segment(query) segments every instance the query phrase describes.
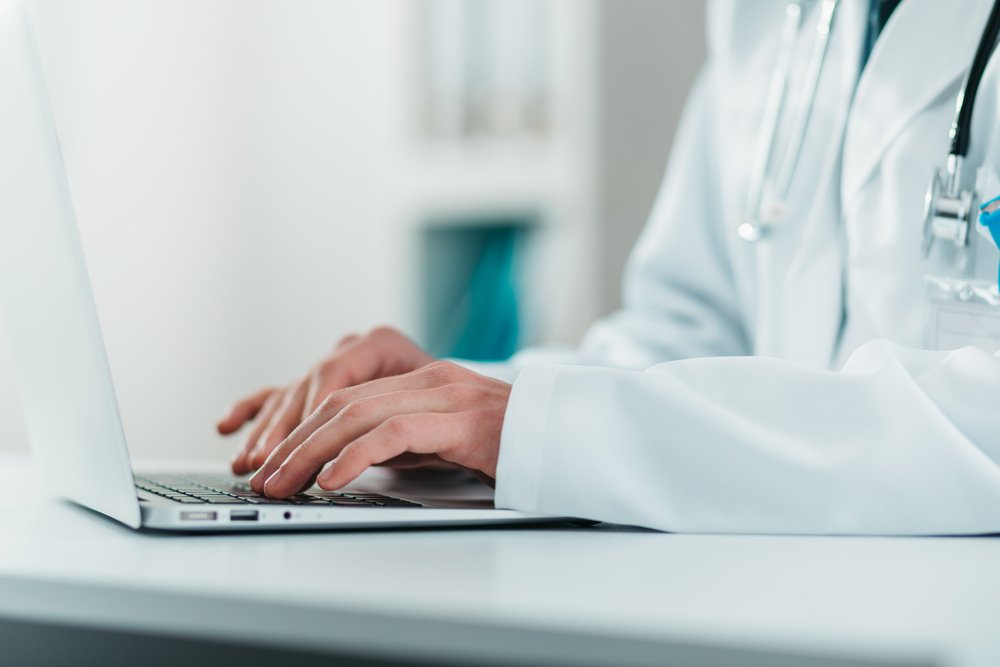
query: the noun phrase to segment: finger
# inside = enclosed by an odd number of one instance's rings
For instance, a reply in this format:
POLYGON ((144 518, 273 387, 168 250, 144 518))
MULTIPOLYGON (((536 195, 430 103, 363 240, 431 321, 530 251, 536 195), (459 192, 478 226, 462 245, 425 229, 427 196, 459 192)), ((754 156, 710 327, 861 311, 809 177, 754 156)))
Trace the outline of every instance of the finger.
POLYGON ((397 330, 390 327, 382 326, 373 330, 365 336, 365 342, 378 351, 378 357, 380 361, 379 377, 405 373, 427 365, 435 361, 434 357, 423 350, 409 338, 397 330))
POLYGON ((489 487, 495 489, 496 481, 494 478, 483 472, 476 470, 470 470, 470 471, 480 482, 489 487))
POLYGON ((248 456, 255 446, 260 435, 266 427, 273 413, 277 408, 283 396, 283 391, 274 391, 266 400, 255 419, 253 426, 242 443, 237 453, 231 461, 231 467, 235 475, 243 475, 253 470, 249 463, 248 456))
POLYGON ((381 362, 378 349, 365 339, 359 336, 348 336, 339 343, 334 354, 310 373, 309 384, 306 400, 303 406, 303 420, 317 408, 331 392, 348 387, 359 385, 378 377, 381 362))
POLYGON ((454 402, 454 394, 447 386, 428 390, 414 390, 381 394, 352 402, 314 433, 279 462, 277 450, 250 482, 253 489, 272 497, 285 497, 299 491, 307 479, 340 454, 347 445, 385 422, 403 415, 447 410, 454 402))
POLYGON ((348 334, 341 338, 334 348, 334 350, 338 350, 347 346, 361 339, 360 335, 351 333, 353 334, 348 334))
POLYGON ((435 454, 418 454, 411 452, 405 452, 400 455, 387 460, 377 465, 396 470, 403 470, 436 468, 443 470, 453 470, 454 466, 446 463, 435 454))
POLYGON ((468 430, 466 423, 468 413, 424 413, 393 417, 346 446, 330 466, 319 475, 317 482, 322 489, 331 490, 341 488, 351 483, 368 468, 411 453, 425 456, 446 451, 463 438, 468 430))
POLYGON ((278 445, 250 481, 252 487, 259 493, 263 492, 264 482, 282 465, 286 458, 318 430, 334 419, 346 406, 374 396, 396 392, 417 390, 439 386, 445 386, 457 379, 462 369, 456 365, 442 362, 436 364, 432 364, 408 374, 378 379, 358 386, 345 388, 333 393, 288 436, 285 441, 278 445))
POLYGON ((352 338, 344 341, 339 345, 334 353, 322 366, 323 371, 322 376, 326 384, 338 388, 347 387, 357 385, 379 377, 384 361, 383 357, 384 353, 380 346, 368 336, 352 338))
POLYGON ((217 430, 225 436, 238 430, 245 423, 253 419, 259 412, 269 396, 278 390, 272 387, 268 387, 238 401, 228 408, 225 414, 217 423, 217 430))
POLYGON ((336 346, 333 356, 314 372, 304 412, 303 419, 317 409, 331 392, 344 388, 358 385, 383 377, 400 375, 430 364, 436 361, 404 335, 390 327, 378 327, 364 336, 352 335, 345 336, 336 346))
POLYGON ((260 467, 274 448, 290 434, 301 422, 302 409, 308 387, 307 380, 299 381, 290 391, 285 392, 282 402, 275 411, 248 457, 248 463, 255 469, 260 467))
POLYGON ((331 385, 328 390, 324 381, 324 368, 320 367, 313 370, 310 374, 306 397, 303 406, 303 411, 301 417, 301 421, 305 421, 308 417, 331 392, 339 388, 331 385))

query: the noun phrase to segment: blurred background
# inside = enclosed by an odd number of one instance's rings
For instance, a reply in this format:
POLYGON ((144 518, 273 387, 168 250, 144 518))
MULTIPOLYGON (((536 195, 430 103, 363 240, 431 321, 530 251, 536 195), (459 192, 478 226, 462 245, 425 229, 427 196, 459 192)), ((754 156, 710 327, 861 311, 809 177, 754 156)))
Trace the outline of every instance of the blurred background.
MULTIPOLYGON (((622 264, 650 210, 684 99, 704 56, 702 0, 38 0, 35 26, 132 455, 142 458, 227 459, 232 447, 214 435, 213 422, 229 401, 252 389, 290 381, 345 334, 384 324, 397 325, 438 355, 499 360, 525 344, 576 342, 589 322, 619 306, 622 264)), ((9 352, 0 339, 0 450, 26 448, 9 352)))

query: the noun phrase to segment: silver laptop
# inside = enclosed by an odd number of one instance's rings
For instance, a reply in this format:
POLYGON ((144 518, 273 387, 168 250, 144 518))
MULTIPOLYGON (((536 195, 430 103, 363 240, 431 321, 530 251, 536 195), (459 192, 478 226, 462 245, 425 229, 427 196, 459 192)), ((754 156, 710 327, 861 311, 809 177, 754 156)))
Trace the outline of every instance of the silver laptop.
POLYGON ((0 0, 0 298, 7 336, 11 343, 30 442, 37 465, 51 476, 52 486, 68 499, 135 528, 189 531, 287 529, 324 529, 434 525, 467 525, 551 521, 553 517, 494 509, 491 497, 426 487, 421 494, 372 482, 338 492, 315 491, 277 502, 254 494, 243 480, 224 475, 174 474, 167 476, 133 475, 107 358, 27 8, 22 0, 0 0))

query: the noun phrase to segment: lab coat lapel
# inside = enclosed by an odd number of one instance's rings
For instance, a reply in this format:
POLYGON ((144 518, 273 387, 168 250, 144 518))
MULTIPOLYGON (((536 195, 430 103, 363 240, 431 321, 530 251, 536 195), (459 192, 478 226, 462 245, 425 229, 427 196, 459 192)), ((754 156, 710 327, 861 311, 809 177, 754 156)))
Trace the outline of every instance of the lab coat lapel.
POLYGON ((849 211, 851 199, 860 191, 893 141, 915 116, 963 77, 970 63, 990 7, 990 0, 905 0, 895 11, 877 42, 858 84, 846 131, 842 180, 842 200, 849 211))
MULTIPOLYGON (((784 295, 788 310, 783 339, 785 359, 815 368, 827 368, 832 362, 843 314, 843 269, 841 251, 840 209, 839 204, 843 154, 841 142, 824 150, 825 157, 812 156, 810 160, 820 170, 816 177, 819 186, 808 201, 824 205, 812 207, 802 218, 807 221, 785 280, 784 295)), ((867 4, 859 2, 842 3, 830 47, 829 66, 824 75, 829 79, 816 103, 826 106, 831 118, 827 131, 829 135, 843 138, 852 94, 857 86, 861 50, 867 22, 867 4)))

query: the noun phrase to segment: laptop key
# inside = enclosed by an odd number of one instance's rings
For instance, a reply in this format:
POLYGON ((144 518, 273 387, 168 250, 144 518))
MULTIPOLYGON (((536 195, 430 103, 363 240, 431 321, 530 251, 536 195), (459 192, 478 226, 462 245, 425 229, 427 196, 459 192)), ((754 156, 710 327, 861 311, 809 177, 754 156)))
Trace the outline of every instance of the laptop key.
POLYGON ((421 507, 420 504, 376 493, 315 490, 298 494, 287 499, 271 499, 256 494, 246 481, 220 476, 202 475, 182 476, 168 476, 155 479, 136 476, 136 487, 146 492, 183 504, 280 505, 300 505, 366 508, 371 507, 421 507))

